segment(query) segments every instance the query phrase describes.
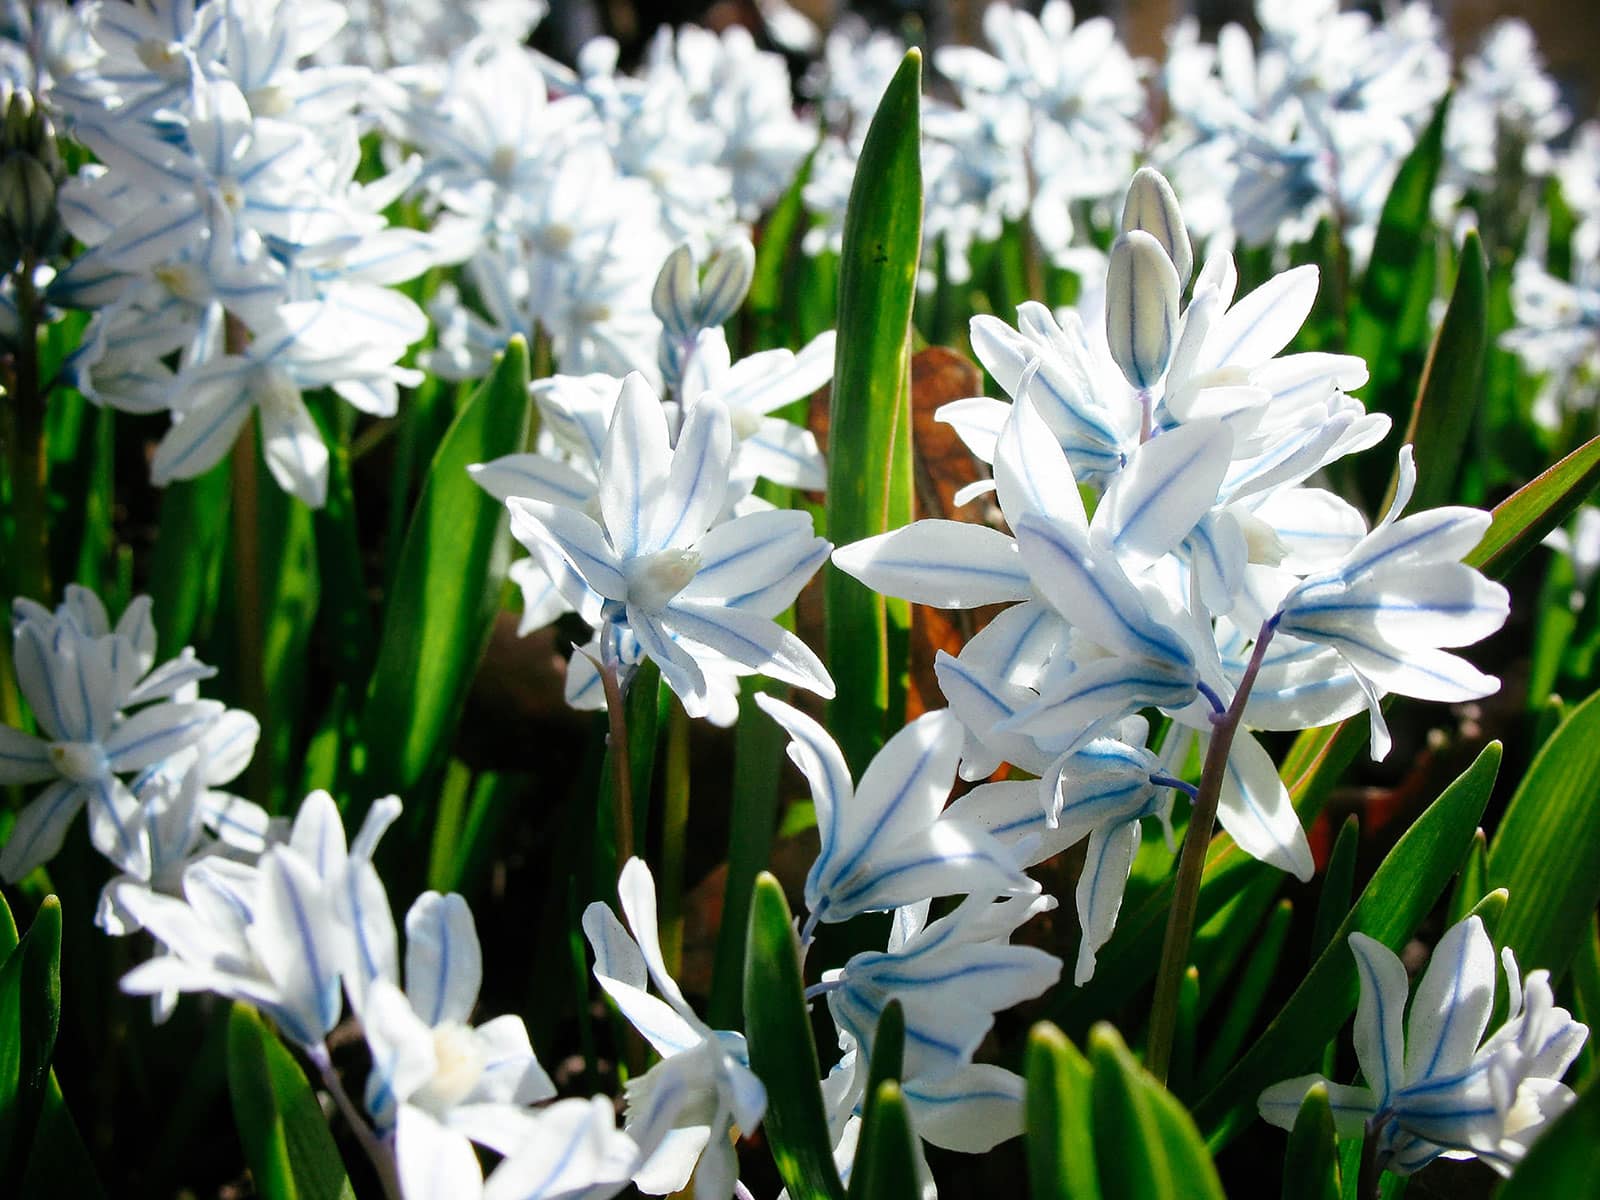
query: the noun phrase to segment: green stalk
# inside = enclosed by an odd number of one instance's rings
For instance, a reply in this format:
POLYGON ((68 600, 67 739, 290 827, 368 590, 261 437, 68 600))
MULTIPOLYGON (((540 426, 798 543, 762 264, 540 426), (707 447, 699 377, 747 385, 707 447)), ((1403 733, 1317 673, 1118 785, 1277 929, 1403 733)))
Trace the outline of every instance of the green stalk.
POLYGON ((684 925, 685 848, 688 822, 690 778, 689 740, 690 720, 679 698, 670 694, 667 733, 662 823, 661 896, 660 912, 662 952, 669 974, 676 976, 681 966, 684 925))
MULTIPOLYGON (((233 561, 235 593, 238 688, 242 708, 256 716, 261 725, 261 745, 270 747, 273 743, 263 670, 263 633, 266 616, 262 611, 262 579, 260 545, 259 468, 256 444, 255 415, 253 408, 231 451, 233 561)), ((229 313, 225 322, 225 349, 228 354, 241 354, 249 343, 249 331, 238 318, 229 313)), ((259 802, 264 801, 269 783, 264 768, 268 757, 259 755, 249 770, 249 795, 259 802)))
POLYGON ((33 283, 34 262, 32 253, 25 255, 14 277, 19 328, 11 382, 11 401, 14 417, 11 471, 15 512, 15 582, 18 592, 48 605, 51 596, 50 589, 45 485, 47 465, 44 396, 39 387, 37 332, 39 302, 33 283))
POLYGON ((1162 1083, 1166 1082, 1172 1055, 1180 991, 1194 932, 1200 886, 1233 740, 1241 723, 1248 699, 1276 625, 1276 618, 1269 618, 1258 634, 1251 657, 1233 699, 1226 712, 1213 716, 1213 728, 1200 783, 1183 843, 1165 935, 1152 1004, 1146 1067, 1162 1083))
POLYGON ((1363 1134, 1356 1194, 1357 1200, 1380 1200, 1382 1171, 1377 1162, 1376 1146, 1377 1141, 1375 1128, 1369 1123, 1363 1134))
MULTIPOLYGON (((608 757, 612 765, 616 847, 616 868, 618 876, 634 852, 634 833, 631 759, 624 700, 615 663, 610 656, 603 653, 603 661, 598 665, 605 697, 608 722, 608 757)), ((612 634, 608 625, 602 632, 602 640, 608 639, 612 634)))

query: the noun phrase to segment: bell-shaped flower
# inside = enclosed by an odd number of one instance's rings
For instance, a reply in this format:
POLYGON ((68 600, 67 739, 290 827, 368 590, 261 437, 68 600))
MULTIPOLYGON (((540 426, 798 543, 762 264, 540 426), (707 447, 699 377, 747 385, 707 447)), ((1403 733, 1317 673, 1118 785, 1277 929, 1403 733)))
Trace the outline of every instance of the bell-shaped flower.
POLYGON ((306 1047, 317 1046, 339 1020, 341 975, 347 962, 346 933, 336 914, 335 895, 355 863, 368 862, 381 834, 399 813, 399 801, 391 796, 374 804, 356 837, 347 845, 337 807, 326 792, 313 792, 302 805, 286 842, 269 847, 254 867, 212 855, 190 865, 183 874, 183 900, 146 890, 124 890, 118 898, 133 919, 167 950, 123 977, 122 990, 135 994, 160 994, 170 991, 207 991, 253 1003, 271 1016, 291 1039, 306 1047))
POLYGON ((67 603, 56 615, 23 601, 15 604, 14 658, 19 688, 33 712, 43 737, 0 725, 0 782, 15 784, 50 782, 21 812, 0 855, 0 877, 13 882, 56 855, 77 812, 87 804, 91 839, 98 850, 131 874, 147 878, 152 867, 149 840, 138 801, 123 779, 198 742, 224 711, 215 701, 158 702, 129 713, 126 708, 160 698, 210 671, 187 654, 153 671, 154 637, 147 599, 129 606, 115 630, 107 632, 105 610, 87 589, 72 589, 67 603))
POLYGON ((694 1178, 694 1194, 707 1200, 727 1200, 737 1183, 737 1160, 730 1137, 735 1128, 749 1134, 759 1125, 766 1108, 766 1090, 751 1069, 741 1034, 712 1030, 698 1018, 667 971, 659 943, 655 888, 649 869, 640 859, 629 859, 618 880, 618 895, 629 928, 625 929, 606 905, 597 902, 587 907, 581 924, 595 954, 595 977, 620 1010, 662 1058, 643 1075, 629 1081, 626 1093, 626 1131, 640 1147, 632 1178, 642 1192, 660 1195, 680 1191, 694 1178), (660 998, 646 990, 652 980, 660 998))
MULTIPOLYGON (((374 1065, 366 1087, 366 1107, 381 1130, 393 1126, 400 1106, 419 1107, 462 1136, 508 1155, 515 1147, 506 1143, 504 1108, 518 1109, 555 1096, 555 1089, 535 1057, 522 1018, 507 1014, 472 1028, 468 1022, 477 1000, 482 974, 481 949, 470 910, 461 896, 424 892, 406 916, 405 991, 399 989, 392 959, 383 955, 378 961, 379 974, 367 981, 360 1009, 374 1065)), ((348 983, 359 966, 352 963, 345 976, 348 983)))
POLYGON ((1290 1129, 1306 1091, 1317 1082, 1326 1085, 1339 1135, 1376 1137, 1378 1165, 1406 1176, 1438 1157, 1477 1157, 1507 1175, 1546 1122, 1576 1099, 1559 1080, 1586 1040, 1589 1030, 1553 1002, 1547 971, 1535 971, 1522 986, 1510 948, 1503 955, 1511 1002, 1507 1023, 1486 1041, 1482 1040, 1495 1003, 1495 959, 1493 947, 1479 917, 1473 916, 1449 929, 1436 947, 1405 1018, 1408 988, 1405 966, 1390 949, 1358 932, 1350 937, 1361 984, 1353 1041, 1366 1086, 1340 1085, 1314 1075, 1284 1081, 1264 1091, 1258 1104, 1264 1120, 1290 1129))
POLYGON ((977 825, 942 813, 954 779, 962 744, 960 722, 946 709, 925 714, 900 730, 875 756, 855 788, 838 746, 820 725, 793 707, 758 693, 755 702, 790 734, 789 755, 809 781, 822 846, 804 884, 810 930, 818 922, 840 922, 865 912, 899 908, 933 897, 960 894, 1037 894, 1039 886, 1023 874, 1011 854, 977 825))
POLYGON ((634 1142, 617 1129, 614 1108, 605 1096, 589 1099, 564 1099, 520 1115, 507 1125, 509 1151, 487 1178, 470 1143, 422 1108, 406 1105, 400 1110, 394 1135, 397 1172, 405 1200, 605 1200, 625 1187, 637 1153, 634 1142))
POLYGON ((843 1045, 848 1038, 870 1058, 879 1018, 890 1000, 899 999, 905 1014, 904 1076, 935 1083, 952 1077, 968 1066, 998 1011, 1041 994, 1059 980, 1061 960, 1035 947, 1010 945, 1008 938, 1028 917, 1055 906, 1049 896, 1015 896, 999 901, 973 894, 948 915, 926 925, 927 902, 900 911, 886 952, 857 953, 838 969, 826 972, 812 991, 824 992, 843 1045))
POLYGON ((602 646, 608 656, 617 654, 616 634, 628 630, 643 654, 656 662, 672 689, 688 703, 703 704, 707 690, 701 647, 748 671, 761 672, 830 697, 834 688, 823 665, 802 641, 771 619, 788 605, 825 556, 828 543, 809 534, 809 518, 793 512, 756 512, 718 525, 728 492, 731 433, 727 408, 712 397, 694 406, 687 416, 676 447, 670 446, 665 411, 642 379, 632 375, 624 383, 603 449, 599 485, 600 523, 581 510, 523 498, 509 500, 513 532, 541 561, 554 582, 578 611, 590 617, 596 597, 601 600, 602 646))
POLYGON ((1383 758, 1392 744, 1379 705, 1385 692, 1450 703, 1474 699, 1496 692, 1500 683, 1444 648, 1472 644, 1501 628, 1510 610, 1507 590, 1459 560, 1479 542, 1491 521, 1488 512, 1451 506, 1400 517, 1413 491, 1416 475, 1410 446, 1401 450, 1399 482, 1394 500, 1382 521, 1331 570, 1304 579, 1283 600, 1276 615, 1277 628, 1302 640, 1332 647, 1345 659, 1365 692, 1372 719, 1372 757, 1383 758))

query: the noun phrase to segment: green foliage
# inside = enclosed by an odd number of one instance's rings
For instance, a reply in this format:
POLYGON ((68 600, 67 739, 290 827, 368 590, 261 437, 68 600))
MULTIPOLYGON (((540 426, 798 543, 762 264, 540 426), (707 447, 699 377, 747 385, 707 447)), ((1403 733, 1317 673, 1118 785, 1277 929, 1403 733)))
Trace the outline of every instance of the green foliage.
POLYGON ((1100 1195, 1095 1160, 1095 1148, 1090 1105, 1092 1071, 1087 1060, 1056 1026, 1046 1022, 1036 1025, 1030 1033, 1026 1057, 1026 1143, 1032 1200, 1098 1200, 1100 1195))
POLYGON ((1319 1083, 1310 1088, 1303 1101, 1291 1133, 1284 1163, 1282 1200, 1338 1200, 1342 1194, 1335 1129, 1326 1086, 1319 1083))
POLYGON ((27 933, 17 942, 9 911, 5 909, 4 922, 8 953, 0 968, 0 1194, 18 1194, 50 1089, 50 1068, 60 1017, 61 907, 53 896, 45 900, 27 933))
POLYGON ((849 1200, 916 1200, 922 1194, 917 1169, 916 1134, 911 1127, 906 1102, 899 1085, 903 1059, 905 1029, 903 1009, 899 1002, 891 1000, 885 1007, 874 1035, 860 1139, 848 1191, 849 1200))
POLYGON ((1547 967, 1558 981, 1588 928, 1600 898, 1600 804, 1596 804, 1596 780, 1600 778, 1600 693, 1596 693, 1571 713, 1539 753, 1519 785, 1500 824, 1488 857, 1487 876, 1490 886, 1507 888, 1511 903, 1499 939, 1514 950, 1523 971, 1547 967))
POLYGON ((233 1007, 228 1030, 228 1082, 235 1122, 258 1195, 267 1200, 353 1200, 354 1195, 329 1129, 315 1095, 293 1057, 251 1007, 237 1002, 233 1007))
POLYGON ((751 1066, 767 1089, 768 1104, 763 1126, 780 1174, 791 1196, 844 1200, 845 1192, 834 1166, 819 1079, 820 1069, 804 997, 798 949, 788 905, 777 880, 765 871, 757 878, 750 910, 744 989, 745 1020, 751 1066))
POLYGON ((362 729, 367 753, 364 787, 369 796, 409 789, 440 760, 444 743, 453 729, 499 605, 510 550, 504 508, 472 481, 466 466, 523 449, 529 416, 527 345, 514 337, 489 377, 479 386, 448 428, 431 465, 402 545, 385 608, 377 658, 368 691, 362 729))
MULTIPOLYGON (((922 189, 920 150, 921 54, 911 49, 887 88, 864 142, 846 214, 836 317, 838 331, 828 449, 827 536, 841 546, 905 524, 909 519, 909 343, 921 233, 922 189)), ((830 722, 853 769, 858 773, 900 720, 891 712, 893 676, 904 671, 904 655, 892 660, 889 609, 884 598, 830 566, 825 579, 828 659, 837 690, 830 722)), ((909 619, 903 605, 897 622, 903 626, 909 619)))
POLYGON ((1477 547, 1462 559, 1492 578, 1504 578, 1521 557, 1558 526, 1600 485, 1600 436, 1573 451, 1494 508, 1492 524, 1477 547))

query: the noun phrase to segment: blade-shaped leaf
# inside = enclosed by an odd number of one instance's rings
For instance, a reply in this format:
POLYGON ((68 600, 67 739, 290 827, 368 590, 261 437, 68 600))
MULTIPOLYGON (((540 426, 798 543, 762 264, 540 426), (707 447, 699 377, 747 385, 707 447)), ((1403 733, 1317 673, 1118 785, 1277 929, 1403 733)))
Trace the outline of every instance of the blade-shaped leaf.
POLYGON ((920 1200, 922 1192, 916 1164, 915 1136, 904 1095, 897 1081, 886 1080, 869 1093, 860 1140, 853 1168, 849 1197, 853 1200, 920 1200))
POLYGON ((318 1100, 293 1057, 250 1006, 236 1003, 231 1014, 228 1033, 228 1080, 235 1122, 258 1195, 270 1200, 354 1200, 343 1166, 318 1100))
POLYGON ((1091 1031, 1089 1044, 1092 1075, 1092 1117, 1096 1144, 1112 1151, 1097 1155, 1100 1194, 1106 1200, 1222 1200, 1223 1192, 1210 1156, 1193 1121, 1182 1105, 1137 1063, 1111 1025, 1101 1023, 1091 1031))
POLYGON ((1242 1115, 1253 1112, 1259 1092, 1272 1083, 1314 1066, 1325 1043, 1334 1036, 1357 1004, 1358 982, 1356 965, 1346 945, 1351 932, 1362 932, 1398 951, 1439 897, 1465 856, 1492 789, 1502 755, 1500 744, 1494 741, 1485 747, 1473 764, 1439 796, 1398 841, 1378 869, 1328 947, 1271 1023, 1226 1076, 1195 1107, 1196 1120, 1213 1133, 1213 1146, 1237 1129, 1242 1115))
POLYGON ((799 955, 790 912, 779 881, 764 871, 756 881, 750 912, 744 991, 745 1019, 751 1065, 767 1089, 768 1105, 763 1125, 780 1173, 791 1195, 844 1200, 845 1192, 832 1161, 832 1149, 820 1087, 820 1069, 803 992, 799 955))
POLYGON ((217 605, 221 551, 228 537, 231 482, 228 465, 223 462, 195 479, 174 482, 165 489, 161 498, 159 528, 149 572, 153 619, 156 623, 158 646, 164 656, 174 654, 199 636, 209 625, 217 605))
POLYGON ((513 338, 493 370, 455 417, 435 455, 405 537, 385 610, 376 663, 369 688, 363 728, 368 749, 366 791, 372 795, 408 789, 435 763, 456 721, 500 603, 509 550, 505 510, 472 481, 466 467, 523 449, 530 414, 527 344, 513 338))
POLYGON ((21 1188, 20 1195, 41 1200, 100 1200, 106 1193, 96 1173, 90 1153, 66 1104, 53 1069, 48 1077, 45 1095, 21 1188))
POLYGON ((1284 1163, 1283 1200, 1339 1200, 1342 1195, 1338 1159, 1338 1148, 1327 1088, 1318 1083, 1310 1089, 1303 1100, 1290 1137, 1284 1163))
MULTIPOLYGON (((910 465, 909 444, 896 454, 896 427, 910 428, 909 335, 921 238, 920 53, 911 49, 885 91, 863 145, 847 210, 840 267, 837 316, 838 337, 828 440, 827 537, 841 546, 891 529, 891 505, 896 492, 909 499, 909 483, 892 478, 910 465)), ((886 600, 831 566, 825 582, 828 657, 838 690, 830 722, 854 771, 860 772, 900 718, 890 715, 890 676, 903 665, 891 663, 886 600)))
POLYGON ((60 1012, 61 908, 54 895, 46 898, 27 933, 16 943, 0 968, 0 1194, 17 1195, 46 1099, 60 1012))
POLYGON ((1454 485, 1478 409, 1488 336, 1487 267, 1481 240, 1475 230, 1465 234, 1456 281, 1446 313, 1432 343, 1404 440, 1413 445, 1419 474, 1410 508, 1414 511, 1446 504, 1456 499, 1454 485))
POLYGON ((1090 1116, 1091 1074, 1089 1063, 1058 1028, 1047 1022, 1036 1025, 1030 1033, 1026 1058, 1026 1142, 1032 1200, 1099 1200, 1100 1195, 1095 1160, 1095 1145, 1090 1116))
POLYGON ((1600 778, 1600 692, 1576 708, 1538 754, 1508 806, 1491 848, 1488 864, 1488 883, 1509 890, 1510 904, 1499 941, 1514 950, 1523 971, 1547 967, 1558 981, 1583 937, 1600 898, 1600 803, 1596 803, 1596 780, 1600 778))
POLYGON ((1560 460, 1494 508, 1491 525, 1481 541, 1463 560, 1492 578, 1503 579, 1521 557, 1560 524, 1600 485, 1600 437, 1595 437, 1560 460))

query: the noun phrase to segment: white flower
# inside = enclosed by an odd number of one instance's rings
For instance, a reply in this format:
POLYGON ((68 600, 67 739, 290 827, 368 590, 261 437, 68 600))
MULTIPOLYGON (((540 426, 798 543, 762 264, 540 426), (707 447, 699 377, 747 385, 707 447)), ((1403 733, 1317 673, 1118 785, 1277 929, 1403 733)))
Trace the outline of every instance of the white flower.
POLYGON ((788 605, 825 556, 827 544, 809 533, 810 518, 795 512, 753 513, 716 526, 727 499, 732 436, 727 408, 712 397, 699 402, 688 414, 676 447, 669 445, 666 414, 644 380, 632 375, 623 384, 601 458, 598 495, 603 525, 579 509, 514 496, 509 502, 514 535, 536 554, 572 606, 593 625, 603 626, 602 647, 608 656, 620 651, 614 635, 626 629, 684 702, 703 709, 708 692, 701 661, 706 651, 749 672, 761 672, 831 697, 834 687, 821 663, 803 642, 771 620, 788 605))
POLYGON ((627 1085, 626 1131, 638 1144, 641 1158, 632 1177, 642 1192, 663 1195, 684 1189, 693 1175, 695 1194, 703 1200, 728 1200, 737 1178, 737 1161, 729 1136, 734 1127, 748 1134, 758 1126, 766 1108, 765 1088, 750 1069, 742 1035, 712 1030, 697 1017, 666 970, 659 945, 654 882, 643 861, 630 858, 618 881, 619 898, 632 938, 603 903, 590 904, 583 915, 583 929, 595 953, 595 976, 620 1010, 661 1055, 661 1062, 627 1085), (653 981, 661 999, 649 994, 646 979, 653 981))
POLYGON ((1260 1114, 1270 1123, 1290 1129, 1306 1091, 1317 1082, 1326 1085, 1339 1135, 1376 1137, 1379 1166, 1408 1175, 1438 1157, 1480 1158, 1502 1174, 1509 1174, 1546 1122, 1575 1101, 1572 1091, 1558 1082, 1590 1032, 1553 1002, 1547 971, 1534 971, 1522 986, 1511 949, 1506 948, 1503 959, 1511 1000, 1507 1023, 1486 1041, 1482 1041, 1495 1002, 1494 947, 1476 915, 1452 927, 1441 939, 1411 1002, 1409 1020, 1403 1025, 1408 989, 1405 967, 1390 949, 1361 933, 1351 934, 1350 944, 1359 968, 1360 1000, 1355 1020, 1355 1046, 1366 1087, 1340 1085, 1312 1075, 1288 1080, 1267 1089, 1260 1098, 1260 1114))

